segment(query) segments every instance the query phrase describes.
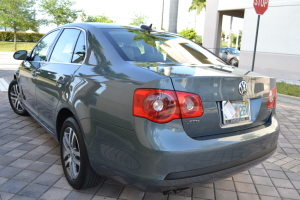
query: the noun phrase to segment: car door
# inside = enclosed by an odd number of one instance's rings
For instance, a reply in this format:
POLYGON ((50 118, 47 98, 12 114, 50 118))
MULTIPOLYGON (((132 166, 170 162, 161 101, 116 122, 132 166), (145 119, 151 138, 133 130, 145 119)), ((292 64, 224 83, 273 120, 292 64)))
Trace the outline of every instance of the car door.
POLYGON ((39 118, 44 125, 53 133, 55 129, 55 110, 58 103, 61 98, 64 91, 68 83, 71 79, 76 70, 80 67, 85 55, 85 39, 84 32, 78 29, 72 28, 65 28, 61 34, 57 41, 50 57, 49 61, 39 68, 37 72, 37 79, 36 96, 38 104, 39 118))
POLYGON ((56 38, 60 30, 56 30, 51 32, 41 39, 36 45, 32 51, 30 56, 22 63, 19 73, 20 75, 18 80, 20 88, 21 88, 22 96, 23 97, 22 102, 30 113, 36 116, 38 115, 37 112, 36 105, 37 107, 36 100, 36 73, 39 68, 44 64, 47 58, 47 54, 52 45, 56 38))

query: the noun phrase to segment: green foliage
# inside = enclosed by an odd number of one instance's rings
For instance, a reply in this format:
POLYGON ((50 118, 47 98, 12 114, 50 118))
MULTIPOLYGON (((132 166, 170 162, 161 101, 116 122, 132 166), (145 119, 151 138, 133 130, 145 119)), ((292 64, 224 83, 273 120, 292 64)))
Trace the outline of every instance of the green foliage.
POLYGON ((44 10, 46 14, 52 18, 52 19, 48 21, 49 23, 54 24, 57 26, 66 24, 74 22, 77 19, 78 13, 82 12, 82 10, 78 10, 72 9, 70 8, 76 3, 70 0, 41 0, 40 7, 44 10))
MULTIPOLYGON (((235 46, 237 38, 237 35, 235 35, 232 40, 233 45, 235 46)), ((240 48, 242 37, 242 35, 239 35, 238 41, 238 45, 240 48)))
MULTIPOLYGON (((44 34, 38 33, 29 33, 17 32, 16 34, 17 38, 16 36, 17 41, 26 42, 35 42, 39 41, 40 38, 43 37, 44 34)), ((13 41, 14 39, 14 33, 10 31, 0 31, 0 41, 13 41)))
POLYGON ((13 41, 14 39, 14 33, 10 31, 0 31, 0 41, 13 41))
POLYGON ((190 7, 189 8, 189 12, 193 10, 196 10, 198 15, 199 14, 201 14, 199 13, 203 10, 202 9, 206 7, 206 0, 192 0, 192 3, 190 7))
POLYGON ((227 47, 228 46, 228 42, 222 41, 220 45, 222 47, 227 47))
POLYGON ((194 28, 190 29, 187 28, 183 30, 178 34, 180 35, 191 40, 194 40, 195 39, 197 35, 195 30, 193 29, 194 28))
POLYGON ((200 35, 196 35, 195 40, 195 41, 197 44, 201 44, 202 46, 202 36, 200 35))
POLYGON ((15 49, 17 48, 16 39, 16 32, 19 31, 25 31, 30 29, 36 32, 40 23, 37 19, 36 21, 35 17, 36 12, 33 8, 35 4, 35 0, 0 0, 0 26, 11 27, 14 31, 14 43, 15 49))
POLYGON ((87 15, 83 12, 81 12, 81 14, 79 16, 82 22, 85 22, 87 18, 87 15))
POLYGON ((103 14, 102 15, 92 16, 88 16, 86 20, 84 21, 87 22, 94 22, 109 23, 116 23, 107 16, 103 14))
POLYGON ((276 86, 277 88, 278 93, 288 95, 299 97, 300 97, 300 86, 298 85, 289 84, 285 82, 277 82, 276 86))
POLYGON ((133 18, 132 19, 132 23, 131 21, 130 25, 140 26, 142 24, 146 24, 146 21, 148 17, 144 15, 140 15, 135 13, 133 18))
POLYGON ((222 30, 221 35, 221 36, 222 41, 226 41, 225 40, 226 35, 224 30, 222 30))
POLYGON ((15 30, 18 31, 25 31, 30 29, 37 32, 38 24, 37 20, 35 20, 35 10, 31 8, 35 5, 35 0, 0 0, 0 24, 1 26, 10 27, 15 30))

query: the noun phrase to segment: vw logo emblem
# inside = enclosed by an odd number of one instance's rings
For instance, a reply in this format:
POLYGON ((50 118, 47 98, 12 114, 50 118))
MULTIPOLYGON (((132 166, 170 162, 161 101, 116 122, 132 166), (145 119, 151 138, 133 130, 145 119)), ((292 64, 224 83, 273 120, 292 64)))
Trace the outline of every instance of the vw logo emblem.
POLYGON ((239 83, 238 90, 240 94, 241 95, 245 95, 247 92, 247 83, 244 81, 242 81, 239 83))

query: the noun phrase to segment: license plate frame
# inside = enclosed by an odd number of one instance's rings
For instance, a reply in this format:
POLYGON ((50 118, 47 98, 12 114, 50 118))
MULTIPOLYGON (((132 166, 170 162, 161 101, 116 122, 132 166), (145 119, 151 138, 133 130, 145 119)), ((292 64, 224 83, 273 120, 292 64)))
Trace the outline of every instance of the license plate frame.
POLYGON ((251 120, 251 116, 250 101, 249 99, 246 99, 242 100, 226 101, 222 101, 222 109, 223 123, 224 125, 233 124, 237 124, 245 122, 250 122, 251 120), (227 107, 226 110, 229 106, 231 110, 232 109, 235 109, 235 114, 231 117, 233 118, 227 117, 228 113, 229 112, 225 112, 225 106, 227 107), (229 103, 228 102, 231 104, 232 108, 231 109, 230 105, 225 105, 229 103), (225 114, 227 113, 227 115, 225 114))

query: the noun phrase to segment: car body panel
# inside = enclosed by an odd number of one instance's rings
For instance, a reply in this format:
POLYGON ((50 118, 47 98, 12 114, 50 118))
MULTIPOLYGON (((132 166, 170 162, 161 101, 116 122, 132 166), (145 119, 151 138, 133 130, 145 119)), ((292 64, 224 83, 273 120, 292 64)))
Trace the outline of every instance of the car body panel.
MULTIPOLYGON (((21 87, 26 92, 30 91, 36 104, 32 109, 23 98, 25 107, 34 117, 41 124, 52 134, 54 138, 59 139, 58 120, 59 114, 66 110, 73 114, 82 132, 87 152, 92 168, 99 174, 111 177, 125 184, 134 186, 141 190, 153 189, 163 191, 181 188, 185 186, 193 186, 195 182, 207 182, 236 173, 256 164, 269 157, 275 151, 279 130, 275 109, 266 108, 270 89, 276 86, 275 79, 264 76, 227 65, 217 57, 209 58, 206 64, 150 62, 124 60, 124 55, 120 55, 118 51, 109 41, 100 29, 116 28, 124 30, 141 30, 137 27, 123 26, 111 24, 66 24, 58 29, 77 28, 85 32, 86 46, 85 59, 82 64, 72 64, 48 62, 32 62, 24 61, 20 67, 20 72, 17 78, 21 87), (166 123, 156 123, 144 118, 133 116, 133 96, 135 89, 146 88, 188 92, 200 95, 204 108, 204 115, 197 118, 175 119, 166 123), (221 109, 221 101, 238 100, 249 99, 251 110, 251 122, 226 125, 222 124, 221 109), (244 95, 239 95, 238 86, 241 81, 245 81, 248 85, 248 92, 244 95), (40 66, 30 68, 29 64, 36 63, 40 66), (34 79, 31 74, 33 69, 37 72, 34 79), (57 83, 61 76, 64 84, 57 83), (192 119, 198 123, 189 123, 192 119), (28 88, 35 88, 33 93, 28 88)), ((195 49, 189 49, 195 59, 195 49)), ((46 55, 49 57, 53 49, 46 55)), ((190 41, 186 43, 192 45, 190 41)))
POLYGON ((63 64, 59 63, 60 64, 54 63, 47 63, 42 66, 37 70, 36 85, 36 98, 39 103, 37 105, 39 112, 38 118, 44 123, 53 133, 55 129, 56 113, 56 108, 61 98, 62 94, 65 90, 66 85, 71 81, 72 76, 80 66, 80 65, 63 64), (64 84, 57 83, 60 79, 64 84))
MULTIPOLYGON (((234 161, 249 157, 264 150, 268 153, 272 152, 276 148, 279 132, 277 118, 272 118, 267 125, 246 130, 226 134, 213 137, 202 138, 202 140, 197 140, 190 137, 186 134, 179 119, 166 124, 157 124, 141 118, 134 118, 135 127, 135 131, 130 131, 106 124, 98 121, 85 119, 82 123, 84 124, 84 130, 90 137, 88 146, 91 148, 90 158, 94 168, 99 174, 106 175, 110 175, 123 183, 130 184, 138 183, 149 189, 159 187, 160 184, 156 185, 159 180, 164 187, 160 187, 160 191, 164 191, 180 185, 181 178, 171 184, 163 183, 168 175, 171 173, 185 172, 198 169, 204 169, 221 166, 228 163, 230 167, 234 167, 234 161)), ((247 162, 250 162, 260 157, 258 156, 247 162)), ((208 171, 207 175, 216 171, 208 171)), ((210 180, 202 179, 203 183, 210 180)), ((240 167, 240 170, 246 168, 240 167)))
POLYGON ((17 72, 16 77, 19 77, 18 81, 20 85, 20 88, 22 92, 22 103, 29 109, 30 109, 33 114, 37 116, 38 115, 36 107, 36 98, 35 94, 36 90, 36 77, 33 75, 35 74, 37 69, 40 65, 41 64, 36 62, 32 63, 27 61, 25 61, 20 64, 18 74, 17 72))

